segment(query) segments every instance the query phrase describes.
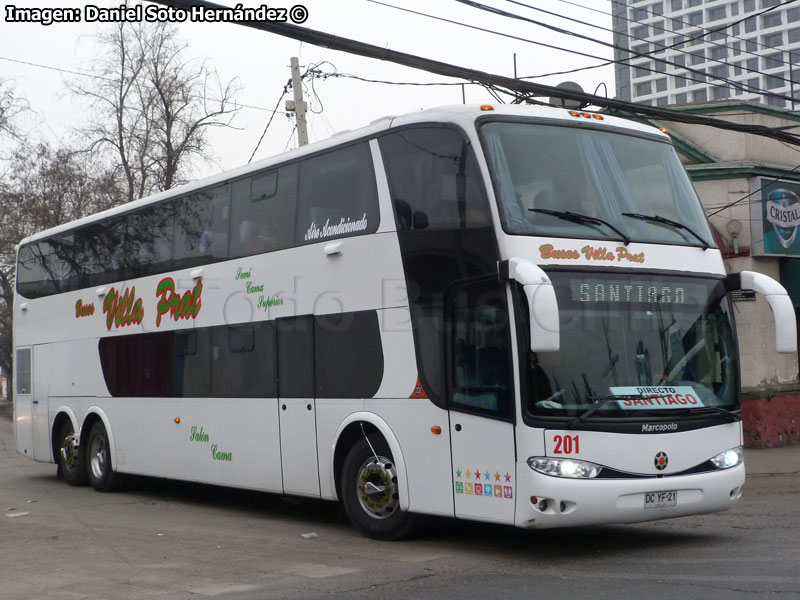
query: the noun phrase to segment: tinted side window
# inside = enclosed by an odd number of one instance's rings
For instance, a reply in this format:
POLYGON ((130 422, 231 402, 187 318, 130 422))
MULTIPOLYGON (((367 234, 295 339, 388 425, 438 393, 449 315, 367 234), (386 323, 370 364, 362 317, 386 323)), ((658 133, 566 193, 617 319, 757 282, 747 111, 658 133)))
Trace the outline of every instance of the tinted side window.
POLYGON ((212 388, 211 395, 215 397, 277 397, 277 364, 275 323, 270 321, 213 328, 212 351, 212 388))
POLYGON ((363 311, 347 313, 315 316, 315 327, 314 346, 316 382, 316 396, 323 398, 373 398, 383 380, 384 360, 378 316, 376 311, 363 311))
POLYGON ((152 397, 173 397, 173 368, 175 347, 174 332, 159 332, 155 333, 112 337, 99 339, 99 352, 105 381, 111 396, 152 397))
POLYGON ((228 240, 230 204, 230 186, 225 185, 194 193, 178 202, 176 208, 173 256, 176 268, 185 268, 189 266, 227 259, 228 253, 228 240))
POLYGON ((368 143, 364 142, 310 158, 300 163, 298 211, 296 237, 298 244, 311 243, 340 237, 372 233, 377 230, 379 218, 377 194, 372 158, 368 143))
POLYGON ((279 397, 314 398, 314 322, 311 316, 277 319, 278 349, 278 367, 279 397))
POLYGON ((238 181, 233 184, 232 198, 231 257, 244 256, 286 248, 294 245, 296 197, 298 164, 291 164, 281 168, 238 181))
POLYGON ((455 287, 448 298, 448 313, 450 321, 449 365, 451 390, 451 403, 454 408, 504 417, 510 417, 513 398, 511 367, 511 347, 505 287, 495 282, 482 282, 462 285, 455 287))
POLYGON ((379 141, 395 211, 398 230, 435 228, 449 229, 489 225, 488 203, 481 180, 479 169, 470 143, 457 131, 443 126, 404 130, 384 136, 379 141))

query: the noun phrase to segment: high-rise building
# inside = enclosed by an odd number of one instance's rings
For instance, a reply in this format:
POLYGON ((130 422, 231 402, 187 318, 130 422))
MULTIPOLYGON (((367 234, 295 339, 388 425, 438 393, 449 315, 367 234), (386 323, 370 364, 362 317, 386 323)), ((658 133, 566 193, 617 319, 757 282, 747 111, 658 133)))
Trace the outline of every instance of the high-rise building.
POLYGON ((679 104, 710 100, 758 101, 777 107, 800 108, 800 3, 776 0, 610 0, 613 13, 614 44, 624 50, 615 50, 617 98, 654 105, 679 104))

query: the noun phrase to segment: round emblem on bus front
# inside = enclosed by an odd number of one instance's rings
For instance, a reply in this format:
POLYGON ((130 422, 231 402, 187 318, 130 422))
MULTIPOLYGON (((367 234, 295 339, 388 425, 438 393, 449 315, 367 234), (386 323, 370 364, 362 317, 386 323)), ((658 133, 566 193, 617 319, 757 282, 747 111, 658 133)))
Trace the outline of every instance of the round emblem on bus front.
POLYGON ((656 454, 654 460, 654 464, 656 468, 660 471, 664 470, 668 464, 668 457, 665 452, 661 451, 656 454))

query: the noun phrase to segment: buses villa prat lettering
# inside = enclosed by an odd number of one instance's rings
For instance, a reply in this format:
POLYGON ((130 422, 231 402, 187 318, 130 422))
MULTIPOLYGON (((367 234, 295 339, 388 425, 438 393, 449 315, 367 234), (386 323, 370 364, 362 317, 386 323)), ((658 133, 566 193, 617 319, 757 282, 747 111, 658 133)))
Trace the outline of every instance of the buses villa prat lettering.
POLYGON ((201 298, 203 287, 202 281, 200 279, 191 291, 187 291, 182 295, 175 290, 175 281, 170 277, 166 277, 157 284, 156 295, 159 299, 157 306, 156 327, 160 326, 162 316, 168 314, 176 321, 183 319, 195 319, 200 311, 202 302, 201 298))

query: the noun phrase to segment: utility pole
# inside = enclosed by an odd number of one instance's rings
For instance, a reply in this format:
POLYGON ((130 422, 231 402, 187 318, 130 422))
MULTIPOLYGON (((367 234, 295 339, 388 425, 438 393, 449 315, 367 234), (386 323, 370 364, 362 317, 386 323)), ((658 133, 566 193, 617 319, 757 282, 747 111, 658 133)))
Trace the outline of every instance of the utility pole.
POLYGON ((299 59, 296 57, 292 57, 290 62, 291 66, 291 76, 294 99, 286 101, 286 108, 287 112, 294 112, 295 114, 298 142, 298 146, 308 145, 308 135, 306 118, 307 104, 303 99, 303 93, 299 65, 299 59))

